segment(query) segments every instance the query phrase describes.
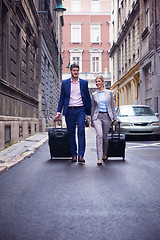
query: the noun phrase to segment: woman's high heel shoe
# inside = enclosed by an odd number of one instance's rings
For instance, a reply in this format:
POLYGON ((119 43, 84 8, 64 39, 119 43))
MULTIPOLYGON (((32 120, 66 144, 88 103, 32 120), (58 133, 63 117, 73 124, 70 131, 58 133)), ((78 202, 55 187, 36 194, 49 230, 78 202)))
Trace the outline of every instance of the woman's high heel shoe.
POLYGON ((100 160, 98 160, 97 165, 102 165, 102 161, 100 160))

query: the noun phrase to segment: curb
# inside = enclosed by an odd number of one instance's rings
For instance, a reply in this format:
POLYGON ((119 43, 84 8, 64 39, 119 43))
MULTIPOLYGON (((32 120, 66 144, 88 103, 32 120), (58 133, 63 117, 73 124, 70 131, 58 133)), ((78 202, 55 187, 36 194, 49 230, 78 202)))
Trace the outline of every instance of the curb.
POLYGON ((0 175, 6 171, 7 170, 11 168, 17 164, 25 159, 25 158, 30 157, 31 157, 36 150, 44 143, 48 140, 48 136, 45 137, 38 142, 29 149, 28 149, 24 152, 11 159, 10 161, 6 162, 0 164, 0 175))

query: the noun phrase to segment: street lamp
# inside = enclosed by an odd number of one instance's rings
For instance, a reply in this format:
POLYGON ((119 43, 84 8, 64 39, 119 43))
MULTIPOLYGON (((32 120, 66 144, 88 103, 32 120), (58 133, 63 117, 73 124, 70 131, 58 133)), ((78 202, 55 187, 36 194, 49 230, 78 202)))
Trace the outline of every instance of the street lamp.
POLYGON ((62 75, 61 68, 61 52, 62 38, 61 33, 62 35, 61 29, 64 24, 63 19, 63 12, 67 10, 62 6, 62 0, 58 0, 58 4, 56 8, 54 8, 54 11, 58 12, 57 13, 57 28, 58 44, 58 67, 59 83, 61 80, 61 73, 62 75))
POLYGON ((62 4, 62 0, 59 0, 59 4, 57 6, 54 10, 58 12, 61 12, 66 11, 66 7, 65 9, 62 4))
POLYGON ((69 63, 68 61, 68 64, 66 68, 70 69, 70 59, 67 57, 62 57, 60 64, 60 66, 61 64, 60 69, 62 69, 63 61, 64 58, 68 59, 69 63))
POLYGON ((69 69, 70 67, 70 62, 69 62, 67 67, 65 67, 69 69))
MULTIPOLYGON (((68 59, 69 62, 68 63, 67 67, 65 67, 69 69, 70 67, 70 59, 68 57, 64 57, 61 59, 65 59, 64 58, 68 59)), ((63 65, 63 60, 62 63, 63 65)))

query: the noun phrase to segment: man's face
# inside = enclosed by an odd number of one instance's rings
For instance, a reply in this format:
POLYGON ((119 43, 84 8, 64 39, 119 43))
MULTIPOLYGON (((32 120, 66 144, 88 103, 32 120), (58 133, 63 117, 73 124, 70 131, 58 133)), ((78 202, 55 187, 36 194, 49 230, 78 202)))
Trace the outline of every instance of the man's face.
POLYGON ((74 78, 78 78, 79 74, 79 69, 78 68, 74 68, 69 72, 71 72, 71 76, 74 78))

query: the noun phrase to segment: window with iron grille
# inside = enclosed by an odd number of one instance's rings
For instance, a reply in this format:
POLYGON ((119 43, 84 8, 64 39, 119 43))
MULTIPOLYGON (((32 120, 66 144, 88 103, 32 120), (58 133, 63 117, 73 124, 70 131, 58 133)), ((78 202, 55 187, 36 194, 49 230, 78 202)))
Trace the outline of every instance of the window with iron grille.
POLYGON ((31 135, 31 124, 28 124, 28 134, 31 135))
POLYGON ((5 128, 5 143, 9 143, 11 140, 11 125, 6 125, 5 128))

